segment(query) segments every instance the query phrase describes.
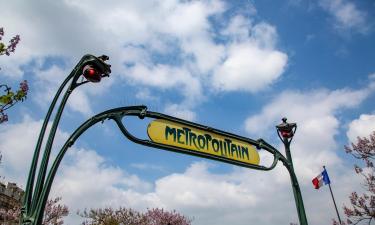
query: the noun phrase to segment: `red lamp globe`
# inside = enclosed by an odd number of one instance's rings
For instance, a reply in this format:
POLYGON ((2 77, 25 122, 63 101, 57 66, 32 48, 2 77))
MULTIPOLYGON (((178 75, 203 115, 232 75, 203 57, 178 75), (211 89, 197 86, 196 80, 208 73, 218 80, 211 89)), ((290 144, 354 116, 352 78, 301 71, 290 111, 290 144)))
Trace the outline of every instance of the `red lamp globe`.
POLYGON ((294 135, 292 131, 280 131, 282 137, 285 138, 290 138, 294 136, 292 135, 294 135))
POLYGON ((86 65, 83 69, 83 75, 88 81, 96 83, 101 81, 101 75, 97 69, 91 65, 86 65))

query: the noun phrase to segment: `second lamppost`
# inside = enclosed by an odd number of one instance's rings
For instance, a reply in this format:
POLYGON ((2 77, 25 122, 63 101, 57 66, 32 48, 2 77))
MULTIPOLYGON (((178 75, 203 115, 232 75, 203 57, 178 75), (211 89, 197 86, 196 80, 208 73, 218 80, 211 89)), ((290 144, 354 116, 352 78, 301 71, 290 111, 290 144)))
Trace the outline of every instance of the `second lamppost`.
POLYGON ((298 212, 299 221, 301 222, 301 225, 307 224, 307 220, 304 205, 300 188, 295 174, 294 169, 292 158, 290 150, 290 145, 295 133, 297 128, 297 124, 295 123, 289 123, 287 122, 287 118, 283 117, 285 118, 282 118, 282 123, 276 126, 278 136, 283 143, 284 145, 287 162, 284 162, 284 164, 289 171, 291 178, 296 207, 298 212))

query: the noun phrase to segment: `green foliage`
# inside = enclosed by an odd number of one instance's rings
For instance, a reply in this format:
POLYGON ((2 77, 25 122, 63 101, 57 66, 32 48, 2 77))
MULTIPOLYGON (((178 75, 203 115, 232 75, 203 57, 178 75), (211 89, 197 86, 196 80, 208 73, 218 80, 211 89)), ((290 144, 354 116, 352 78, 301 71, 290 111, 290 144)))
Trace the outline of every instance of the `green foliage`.
POLYGON ((12 104, 13 100, 14 93, 11 90, 10 92, 2 96, 0 96, 0 104, 5 105, 12 104))
POLYGON ((4 43, 0 43, 0 50, 1 54, 3 52, 5 52, 6 48, 6 47, 4 43))
POLYGON ((8 85, 0 84, 0 88, 4 88, 4 92, 6 92, 2 95, 0 95, 0 124, 4 122, 8 121, 8 116, 5 112, 5 111, 13 106, 18 102, 22 102, 27 98, 28 88, 29 90, 28 85, 26 80, 20 83, 20 89, 15 92, 14 93, 8 85))
MULTIPOLYGON (((9 53, 14 53, 16 48, 19 43, 20 39, 20 37, 21 36, 17 35, 10 40, 8 45, 6 45, 2 42, 0 42, 0 55, 5 55, 9 56, 11 54, 9 53)), ((1 41, 3 37, 5 32, 3 27, 0 27, 0 41, 1 41)))
MULTIPOLYGON (((8 121, 8 116, 5 112, 5 111, 13 106, 18 102, 22 102, 26 99, 28 88, 27 82, 26 80, 20 83, 20 88, 16 93, 12 92, 10 87, 8 85, 4 84, 0 84, 0 88, 4 88, 5 94, 1 95, 0 93, 0 124, 5 122, 8 121)), ((20 39, 20 36, 18 35, 15 36, 10 40, 8 45, 6 45, 2 42, 4 34, 5 34, 4 29, 3 27, 0 27, 0 55, 4 55, 8 56, 12 53, 14 53, 16 48, 19 43, 20 39)))

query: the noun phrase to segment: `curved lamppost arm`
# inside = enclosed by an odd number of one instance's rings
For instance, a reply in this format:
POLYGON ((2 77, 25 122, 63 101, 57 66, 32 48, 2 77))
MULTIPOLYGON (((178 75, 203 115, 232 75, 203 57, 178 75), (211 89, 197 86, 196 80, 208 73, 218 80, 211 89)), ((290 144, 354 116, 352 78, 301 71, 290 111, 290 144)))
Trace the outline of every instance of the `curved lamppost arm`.
POLYGON ((129 107, 124 107, 106 111, 99 114, 89 119, 85 122, 78 128, 72 134, 65 143, 59 152, 50 170, 44 186, 40 196, 35 203, 37 204, 36 209, 32 215, 32 218, 35 218, 35 224, 41 224, 42 222, 44 209, 46 204, 51 187, 58 168, 66 152, 83 133, 92 126, 99 122, 101 122, 107 119, 115 119, 115 117, 120 116, 117 114, 130 113, 134 110, 136 112, 141 111, 145 106, 131 106, 129 107))
POLYGON ((24 210, 28 213, 29 213, 31 209, 32 193, 34 182, 37 164, 39 158, 40 150, 48 123, 50 119, 52 112, 59 97, 63 89, 68 82, 71 78, 71 76, 68 76, 59 88, 50 106, 46 116, 43 123, 38 139, 34 152, 34 156, 32 160, 31 166, 28 177, 25 193, 25 202, 24 206, 25 208, 24 210))
POLYGON ((66 103, 72 91, 77 87, 90 81, 87 80, 77 83, 77 81, 83 73, 83 67, 86 65, 92 65, 98 73, 93 75, 100 78, 106 76, 110 73, 110 66, 104 62, 109 57, 102 55, 104 56, 96 57, 88 54, 83 57, 68 76, 63 82, 56 93, 45 118, 41 129, 35 149, 27 181, 23 206, 21 210, 22 220, 27 220, 28 214, 29 216, 36 206, 36 201, 41 193, 44 182, 52 145, 61 116, 66 103), (50 131, 49 133, 49 137, 46 144, 39 170, 38 177, 35 188, 33 188, 34 185, 37 167, 41 148, 50 117, 63 90, 70 80, 73 80, 66 91, 62 100, 61 101, 50 131))
MULTIPOLYGON (((50 155, 53 142, 57 129, 57 127, 60 121, 62 113, 64 109, 66 103, 70 95, 74 89, 77 78, 76 77, 76 68, 67 78, 68 82, 72 78, 74 78, 64 94, 64 95, 59 106, 48 137, 40 167, 36 184, 33 196, 36 200, 39 197, 42 185, 43 185, 50 155)), ((48 112, 41 131, 36 148, 36 151, 40 152, 41 145, 42 143, 46 128, 48 124, 51 113, 61 93, 58 92, 53 100, 56 100, 50 108, 48 112)), ((64 82, 59 89, 63 89, 67 83, 64 82)), ((36 205, 32 203, 31 209, 35 209, 36 205)), ((30 199, 30 193, 28 197, 30 199)), ((30 212, 29 208, 28 212, 30 212)), ((32 183, 29 184, 32 185, 32 183)), ((35 166, 37 165, 32 165, 35 166)))

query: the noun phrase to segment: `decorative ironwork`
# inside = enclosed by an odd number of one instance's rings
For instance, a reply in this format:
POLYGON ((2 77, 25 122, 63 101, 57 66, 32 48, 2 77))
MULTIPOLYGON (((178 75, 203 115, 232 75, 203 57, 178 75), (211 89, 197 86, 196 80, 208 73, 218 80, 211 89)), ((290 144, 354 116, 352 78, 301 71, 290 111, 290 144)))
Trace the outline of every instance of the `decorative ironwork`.
POLYGON ((133 106, 123 107, 107 110, 92 117, 85 122, 74 131, 65 143, 59 152, 47 174, 47 170, 51 149, 57 128, 59 122, 65 105, 69 96, 74 89, 79 86, 90 81, 88 80, 77 83, 78 78, 82 75, 84 67, 90 64, 94 68, 100 71, 100 78, 96 77, 92 82, 98 82, 101 78, 109 75, 111 66, 104 62, 109 59, 107 56, 95 57, 91 55, 85 55, 62 84, 55 96, 45 118, 34 153, 27 182, 25 197, 22 212, 21 224, 26 225, 36 225, 41 224, 44 210, 52 184, 59 166, 66 152, 85 131, 97 123, 107 120, 113 120, 126 138, 137 144, 169 151, 191 155, 219 161, 247 168, 266 171, 272 170, 280 160, 288 171, 291 179, 299 220, 301 225, 308 225, 304 209, 302 197, 296 176, 293 167, 289 149, 290 143, 296 129, 296 123, 288 124, 284 118, 283 123, 277 126, 279 138, 283 140, 288 157, 284 157, 279 151, 262 139, 255 140, 185 120, 156 112, 148 111, 146 106, 133 106), (258 150, 262 149, 272 154, 274 158, 270 166, 266 166, 242 162, 226 157, 222 157, 197 151, 192 151, 182 147, 160 143, 145 139, 141 139, 131 134, 123 123, 123 117, 135 116, 141 119, 147 118, 160 119, 187 126, 195 129, 230 138, 255 146, 258 150), (61 101, 50 131, 46 146, 44 150, 41 165, 39 169, 35 188, 33 187, 37 170, 38 160, 44 135, 53 110, 62 91, 71 79, 72 80, 61 101))

